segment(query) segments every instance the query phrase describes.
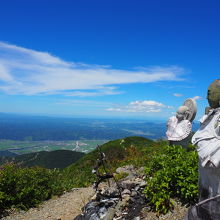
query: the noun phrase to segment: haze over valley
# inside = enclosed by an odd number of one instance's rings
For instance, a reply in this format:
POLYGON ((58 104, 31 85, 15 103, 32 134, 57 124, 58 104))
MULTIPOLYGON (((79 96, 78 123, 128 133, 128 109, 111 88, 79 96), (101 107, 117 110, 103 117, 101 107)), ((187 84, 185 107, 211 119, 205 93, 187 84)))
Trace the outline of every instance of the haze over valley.
MULTIPOLYGON (((8 154, 4 151, 8 151, 12 153, 20 154, 43 151, 62 150, 69 150, 87 153, 95 149, 97 145, 101 145, 111 140, 123 138, 130 136, 139 136, 155 140, 165 138, 166 126, 166 121, 151 121, 132 119, 96 119, 86 118, 82 119, 78 118, 65 118, 57 117, 33 116, 0 113, 0 153, 3 155, 8 154)), ((198 127, 198 125, 194 123, 194 128, 198 127)))

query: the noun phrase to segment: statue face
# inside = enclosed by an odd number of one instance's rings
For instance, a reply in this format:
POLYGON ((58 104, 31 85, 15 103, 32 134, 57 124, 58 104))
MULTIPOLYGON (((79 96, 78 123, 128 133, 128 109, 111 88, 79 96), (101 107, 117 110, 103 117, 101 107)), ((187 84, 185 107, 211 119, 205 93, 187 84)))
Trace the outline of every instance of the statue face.
POLYGON ((211 108, 218 108, 220 105, 219 100, 220 102, 220 79, 217 80, 216 80, 208 87, 208 91, 207 96, 208 102, 211 108))
POLYGON ((177 117, 178 121, 182 121, 184 118, 184 113, 178 112, 176 114, 176 119, 177 117))
POLYGON ((219 100, 217 96, 216 98, 216 94, 214 90, 210 89, 208 89, 207 97, 208 101, 209 104, 211 108, 218 108, 219 106, 219 100))
POLYGON ((180 106, 177 111, 176 114, 176 118, 179 120, 177 121, 181 121, 185 119, 188 108, 185 106, 180 106))

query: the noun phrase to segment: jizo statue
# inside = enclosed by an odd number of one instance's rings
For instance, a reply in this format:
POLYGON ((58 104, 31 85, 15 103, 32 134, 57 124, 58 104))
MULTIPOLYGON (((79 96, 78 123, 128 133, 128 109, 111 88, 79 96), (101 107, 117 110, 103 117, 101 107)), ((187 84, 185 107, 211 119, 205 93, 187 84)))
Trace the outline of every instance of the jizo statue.
POLYGON ((190 141, 192 129, 192 123, 191 123, 195 117, 196 113, 197 110, 195 101, 192 99, 187 99, 183 104, 183 105, 178 108, 175 116, 170 117, 167 123, 167 130, 166 134, 170 145, 180 145, 184 147, 186 149, 190 141))
POLYGON ((190 210, 185 218, 185 219, 190 220, 220 220, 220 79, 213 82, 208 88, 207 96, 208 102, 210 107, 206 108, 206 113, 200 120, 201 125, 198 131, 193 135, 192 140, 192 144, 197 145, 197 149, 199 158, 199 203, 190 210))

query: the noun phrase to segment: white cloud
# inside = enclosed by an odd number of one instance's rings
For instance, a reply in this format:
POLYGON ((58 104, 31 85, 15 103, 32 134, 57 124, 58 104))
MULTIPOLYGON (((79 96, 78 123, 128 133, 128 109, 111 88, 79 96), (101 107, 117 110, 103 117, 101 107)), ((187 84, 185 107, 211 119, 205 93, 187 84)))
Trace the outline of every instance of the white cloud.
POLYGON ((173 96, 178 97, 180 97, 184 95, 179 93, 178 93, 174 93, 173 96))
POLYGON ((121 94, 124 92, 116 91, 115 92, 116 88, 117 87, 108 87, 106 86, 105 88, 97 90, 92 91, 94 92, 88 91, 79 91, 67 92, 66 95, 69 96, 70 96, 87 97, 107 95, 112 95, 121 94))
POLYGON ((155 67, 136 70, 130 70, 114 69, 109 66, 89 65, 81 63, 67 62, 58 57, 52 55, 46 52, 41 52, 17 46, 2 42, 0 42, 0 90, 10 94, 36 95, 37 94, 62 94, 72 96, 84 96, 111 95, 121 93, 121 91, 117 91, 117 87, 111 87, 114 85, 137 83, 146 83, 160 81, 177 81, 182 80, 180 76, 184 73, 184 69, 176 66, 166 67, 155 67))
POLYGON ((8 82, 13 81, 13 77, 10 75, 8 70, 5 66, 0 63, 0 80, 3 81, 7 82, 8 80, 8 82))
POLYGON ((142 101, 134 101, 129 103, 128 105, 124 106, 119 106, 111 108, 105 109, 108 111, 125 112, 161 112, 163 108, 172 108, 172 106, 167 106, 159 102, 154 101, 150 100, 146 100, 142 101))
POLYGON ((114 104, 110 102, 106 102, 86 100, 72 99, 62 99, 64 100, 60 100, 54 103, 54 104, 59 105, 81 106, 90 106, 88 107, 95 106, 102 107, 106 108, 114 104))
POLYGON ((198 96, 196 96, 191 99, 194 99, 195 101, 198 100, 202 99, 202 97, 198 96))

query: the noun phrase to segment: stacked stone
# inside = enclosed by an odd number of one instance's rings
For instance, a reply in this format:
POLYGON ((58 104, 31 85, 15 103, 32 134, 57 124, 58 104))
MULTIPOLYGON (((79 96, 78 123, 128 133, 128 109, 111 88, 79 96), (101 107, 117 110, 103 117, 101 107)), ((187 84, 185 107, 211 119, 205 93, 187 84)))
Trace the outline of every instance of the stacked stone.
POLYGON ((147 183, 144 180, 143 168, 136 170, 132 165, 127 166, 116 169, 116 174, 127 173, 127 176, 116 183, 112 179, 110 182, 110 187, 106 184, 100 184, 99 188, 97 192, 90 202, 83 208, 83 213, 75 218, 75 220, 117 220, 122 219, 120 220, 134 219, 136 220, 141 219, 139 215, 140 215, 141 209, 146 206, 146 199, 142 192, 147 183))

